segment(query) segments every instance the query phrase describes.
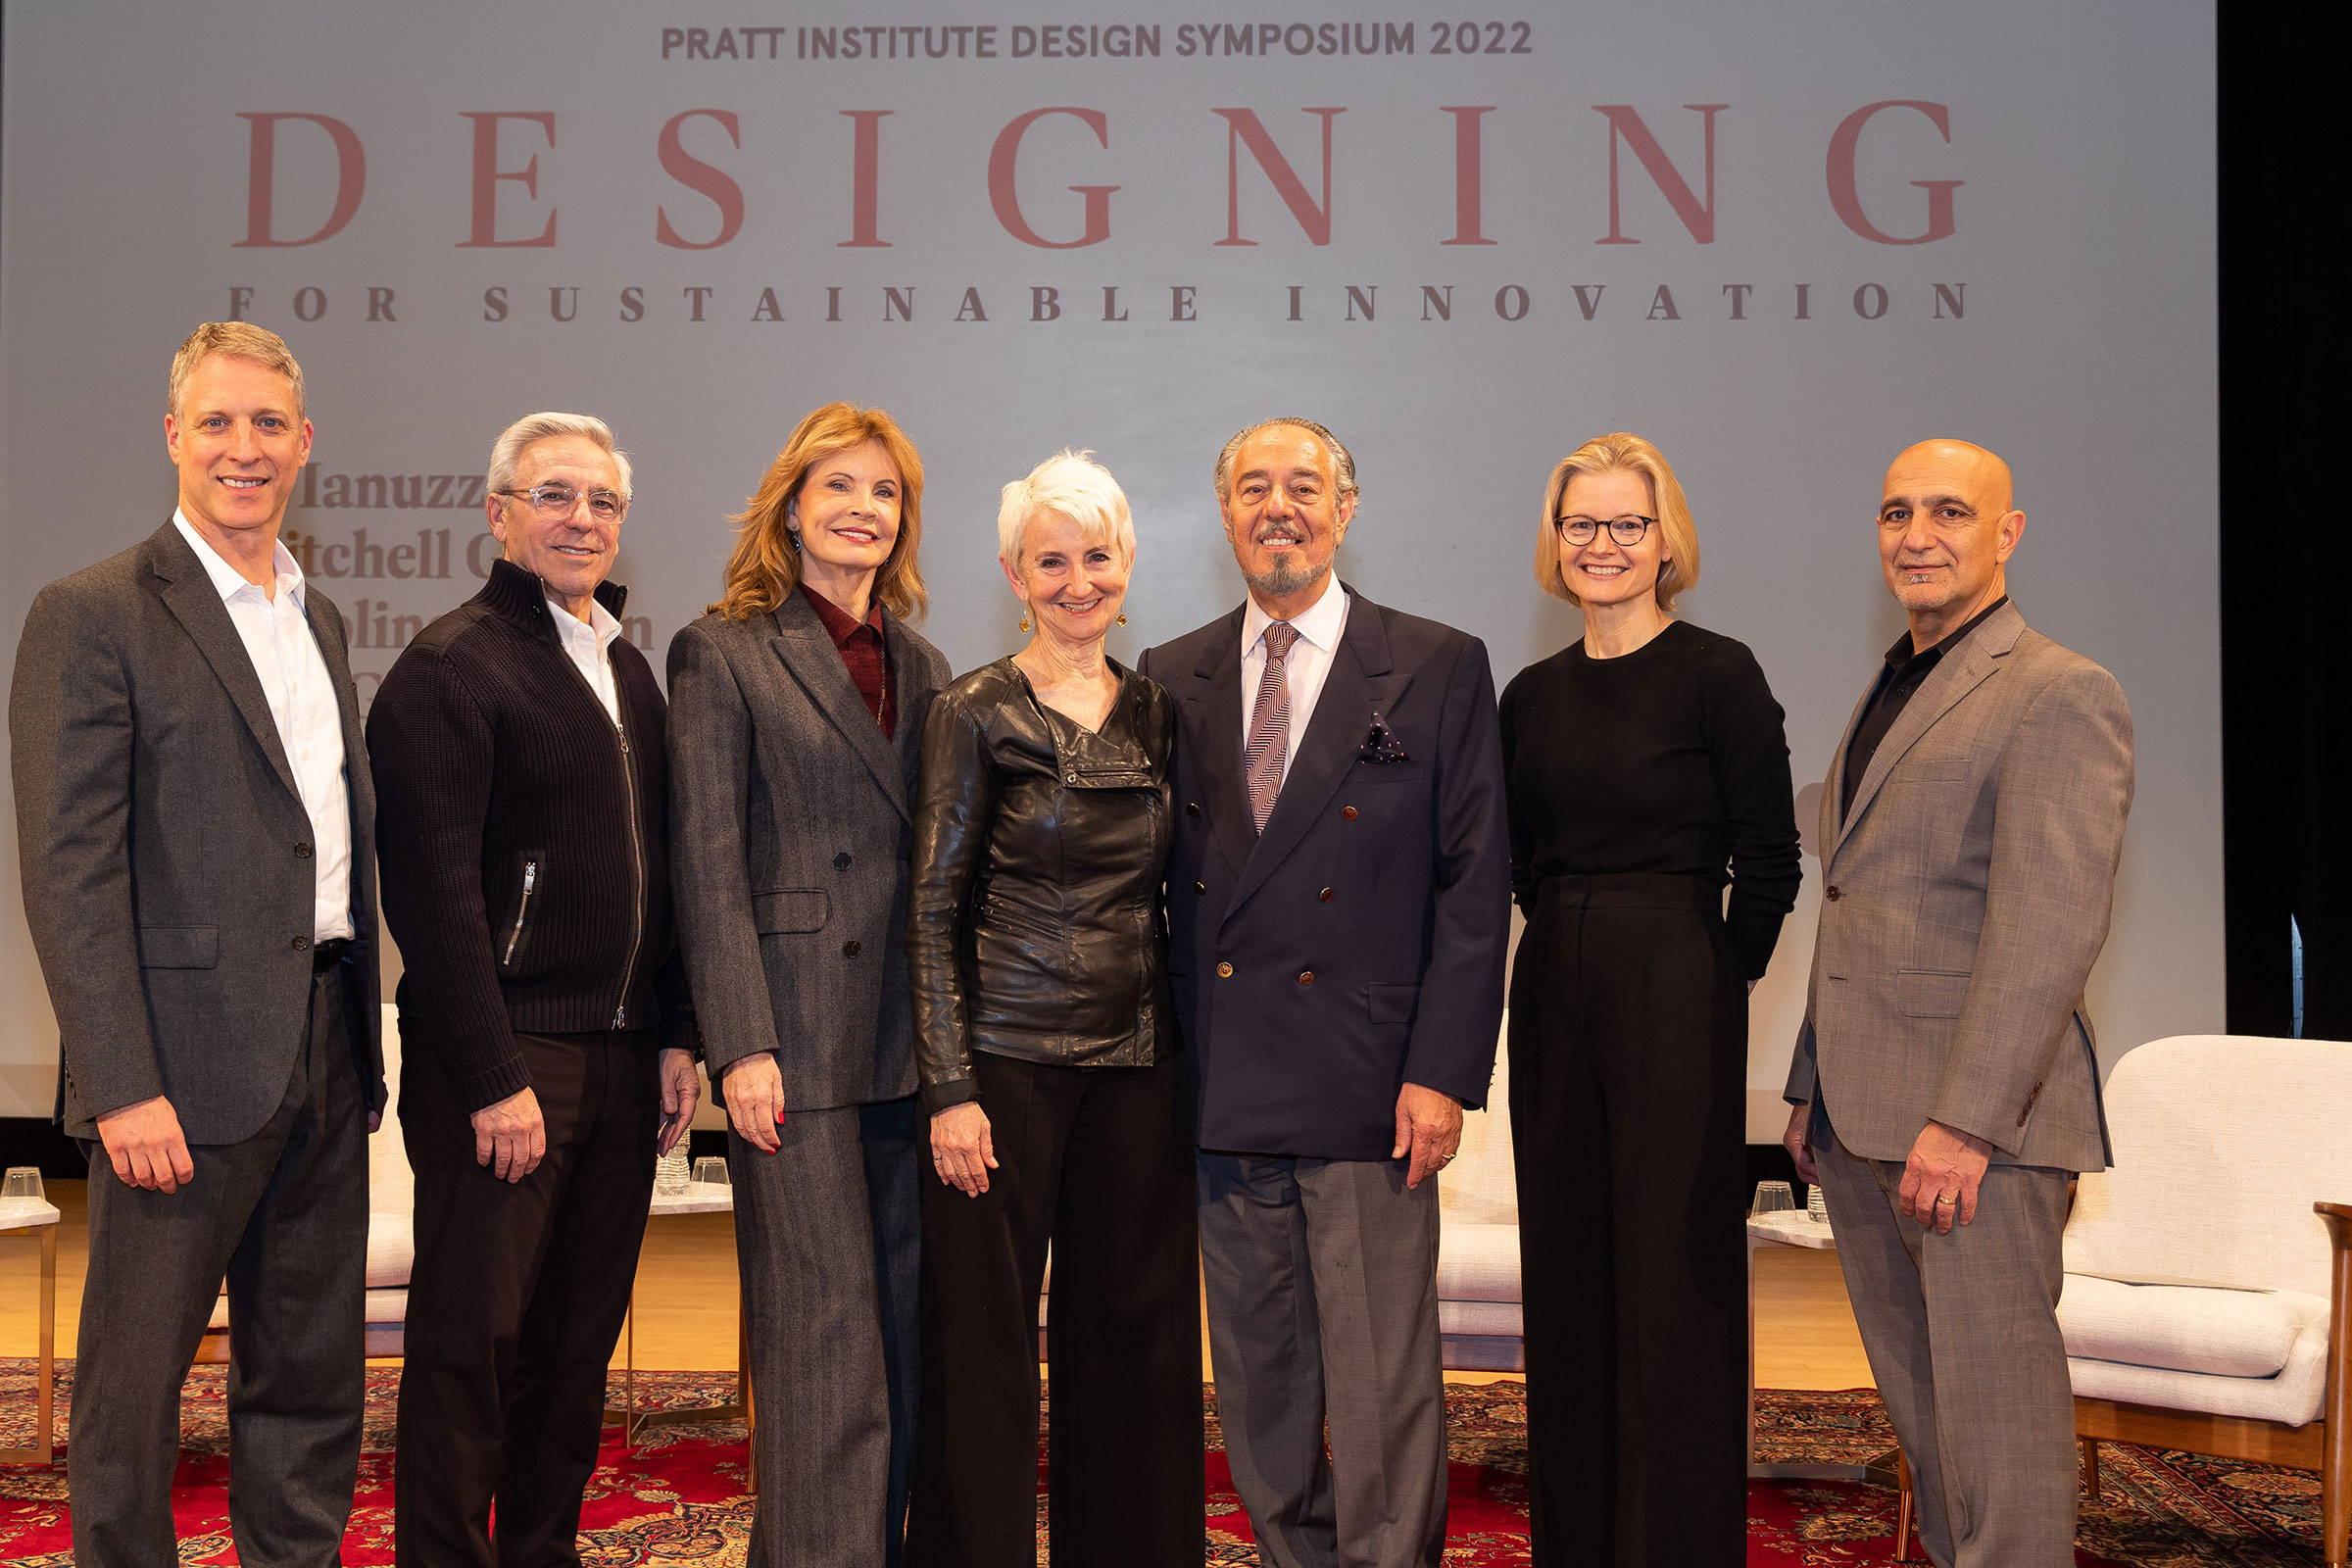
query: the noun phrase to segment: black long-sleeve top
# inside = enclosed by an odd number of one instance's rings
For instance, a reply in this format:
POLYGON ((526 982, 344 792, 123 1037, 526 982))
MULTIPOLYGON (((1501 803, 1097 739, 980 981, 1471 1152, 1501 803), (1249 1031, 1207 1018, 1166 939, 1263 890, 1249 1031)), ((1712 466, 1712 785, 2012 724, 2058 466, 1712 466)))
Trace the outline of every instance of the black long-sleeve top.
MULTIPOLYGON (((692 1004, 677 952, 668 868, 665 701, 646 660, 623 639, 610 649, 623 722, 615 724, 557 638, 540 578, 502 560, 473 600, 435 620, 403 651, 374 697, 367 730, 378 806, 377 841, 385 919, 405 958, 400 1004, 421 1026, 407 1050, 432 1050, 469 1112, 510 1097, 531 1083, 514 1032, 566 1034, 659 1028, 663 1047, 694 1048, 692 1004)), ((624 591, 607 582, 597 596, 617 616, 624 591)))
POLYGON ((1750 650, 1737 641, 1677 620, 1643 647, 1616 659, 1594 660, 1579 641, 1515 676, 1499 700, 1507 783, 1514 898, 1530 913, 1543 879, 1577 874, 1650 873, 1694 875, 1731 887, 1727 931, 1746 978, 1762 976, 1802 877, 1783 712, 1750 650))

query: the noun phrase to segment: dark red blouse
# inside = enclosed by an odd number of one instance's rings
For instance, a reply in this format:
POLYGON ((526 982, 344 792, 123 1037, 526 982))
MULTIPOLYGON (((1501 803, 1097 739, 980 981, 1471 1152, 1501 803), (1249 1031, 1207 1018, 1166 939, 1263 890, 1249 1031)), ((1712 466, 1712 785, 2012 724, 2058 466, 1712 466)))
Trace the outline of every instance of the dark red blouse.
POLYGON ((834 642, 857 688, 887 738, 895 739, 896 708, 882 625, 882 610, 878 599, 871 601, 865 620, 858 621, 804 583, 800 589, 815 612, 834 642))

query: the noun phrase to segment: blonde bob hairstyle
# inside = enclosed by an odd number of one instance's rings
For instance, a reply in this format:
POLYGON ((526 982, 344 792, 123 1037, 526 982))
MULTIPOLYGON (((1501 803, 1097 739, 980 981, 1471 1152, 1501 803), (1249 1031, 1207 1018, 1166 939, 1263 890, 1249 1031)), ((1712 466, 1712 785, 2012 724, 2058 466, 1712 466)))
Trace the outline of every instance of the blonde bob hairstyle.
POLYGON ((1547 484, 1535 552, 1534 576, 1545 593, 1581 606, 1581 599, 1568 587, 1563 570, 1563 547, 1556 523, 1570 480, 1580 474, 1596 475, 1620 470, 1644 476, 1654 497, 1654 511, 1670 559, 1661 564, 1653 593, 1660 610, 1670 612, 1678 594, 1695 585, 1699 570, 1699 550, 1694 524, 1683 490, 1669 463, 1651 442, 1631 433, 1615 432, 1586 442, 1556 466, 1547 484))
POLYGON ((918 620, 927 609, 928 594, 918 569, 923 468, 916 449, 888 413, 836 401, 810 412, 793 431, 743 511, 729 519, 738 536, 723 575, 721 599, 709 611, 736 621, 775 611, 798 588, 802 575, 800 546, 787 525, 787 513, 813 467, 826 457, 879 441, 898 469, 902 482, 898 532, 890 555, 877 572, 874 593, 891 614, 903 620, 918 620))
POLYGON ((1130 564, 1135 557, 1136 541, 1129 502, 1109 471, 1092 459, 1092 450, 1074 452, 1067 448, 1033 468, 1027 476, 1003 486, 998 523, 1001 559, 1016 573, 1020 570, 1026 527, 1039 516, 1059 516, 1076 523, 1088 544, 1106 547, 1130 564))

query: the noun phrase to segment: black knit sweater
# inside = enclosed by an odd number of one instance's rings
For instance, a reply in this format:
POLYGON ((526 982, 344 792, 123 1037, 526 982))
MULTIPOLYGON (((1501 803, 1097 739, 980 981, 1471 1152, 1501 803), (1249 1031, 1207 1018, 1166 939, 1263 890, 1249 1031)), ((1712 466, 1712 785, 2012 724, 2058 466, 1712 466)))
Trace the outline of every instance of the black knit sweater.
MULTIPOLYGON (((622 639, 609 647, 623 721, 617 728, 559 640, 539 577, 502 560, 475 598, 433 622, 403 651, 374 698, 367 727, 378 807, 377 837, 384 917, 407 965, 399 993, 406 1050, 434 1052, 463 1103, 475 1110, 513 1095, 531 1082, 514 1033, 564 1034, 658 1028, 662 1046, 694 1046, 693 1015, 675 940, 666 847, 667 794, 664 696, 642 653, 622 639)), ((626 591, 607 582, 596 597, 617 616, 626 591)))

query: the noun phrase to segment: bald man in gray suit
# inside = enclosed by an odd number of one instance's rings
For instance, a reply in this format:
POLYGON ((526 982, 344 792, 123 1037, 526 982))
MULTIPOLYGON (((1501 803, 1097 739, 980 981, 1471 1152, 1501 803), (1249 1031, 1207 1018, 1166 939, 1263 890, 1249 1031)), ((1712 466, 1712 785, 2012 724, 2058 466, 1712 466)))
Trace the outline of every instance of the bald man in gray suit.
POLYGON ((2122 689, 2104 668, 2031 630, 2007 595, 2004 569, 2025 529, 2005 463, 1970 443, 1935 439, 1905 450, 1887 472, 1878 520, 1883 571, 1911 621, 1855 712, 1829 768, 1819 828, 1825 889, 1807 1007, 1785 1096, 1794 1106, 1786 1138, 1803 1178, 1823 1186, 1858 1325, 1886 1406, 1914 1472, 1922 1543, 1937 1568, 2070 1568, 2078 1487, 2071 1387, 2056 1316, 2070 1172, 2105 1168, 2109 1152, 2083 987, 2108 933, 2115 872, 2133 788, 2132 721, 2122 689))

